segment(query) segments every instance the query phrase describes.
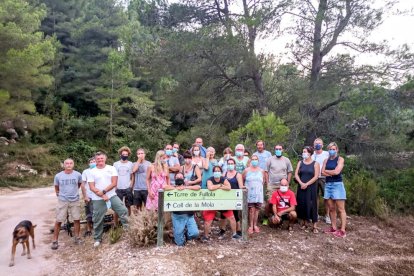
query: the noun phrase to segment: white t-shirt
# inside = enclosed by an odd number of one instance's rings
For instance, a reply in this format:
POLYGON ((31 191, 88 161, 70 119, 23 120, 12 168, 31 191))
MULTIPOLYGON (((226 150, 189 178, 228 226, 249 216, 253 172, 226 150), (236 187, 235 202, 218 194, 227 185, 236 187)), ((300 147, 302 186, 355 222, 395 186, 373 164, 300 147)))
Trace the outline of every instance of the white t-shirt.
POLYGON ((126 189, 130 187, 131 181, 131 176, 133 167, 133 163, 129 161, 126 162, 116 161, 113 166, 115 167, 118 173, 117 189, 126 189))
POLYGON ((88 181, 89 181, 90 175, 92 169, 88 168, 89 169, 85 169, 82 173, 82 182, 84 182, 85 187, 87 196, 90 198, 92 198, 93 193, 94 194, 90 189, 88 181))
MULTIPOLYGON (((99 190, 103 191, 102 190, 109 186, 112 182, 112 176, 118 176, 117 170, 112 166, 107 164, 104 168, 100 169, 96 167, 95 168, 91 170, 91 172, 89 176, 88 183, 95 182, 95 187, 99 190)), ((107 191, 106 196, 109 198, 116 195, 115 188, 114 188, 109 191, 107 191)), ((103 200, 102 198, 98 196, 94 193, 92 193, 92 195, 91 199, 94 200, 103 200)))
POLYGON ((316 154, 316 151, 315 151, 312 156, 312 160, 313 160, 319 163, 320 167, 320 174, 321 176, 322 167, 325 159, 329 158, 329 153, 326 151, 322 151, 322 153, 320 154, 316 154))

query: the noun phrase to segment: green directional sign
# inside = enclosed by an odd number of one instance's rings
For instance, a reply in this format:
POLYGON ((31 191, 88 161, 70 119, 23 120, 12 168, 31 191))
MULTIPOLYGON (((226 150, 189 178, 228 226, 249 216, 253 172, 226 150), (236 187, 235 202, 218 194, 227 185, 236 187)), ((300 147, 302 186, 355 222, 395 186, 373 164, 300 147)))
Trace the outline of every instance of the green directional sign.
POLYGON ((179 211, 187 211, 210 210, 242 210, 243 196, 243 191, 240 189, 236 189, 228 191, 220 190, 210 191, 207 189, 202 189, 197 191, 187 190, 177 191, 179 190, 164 191, 164 212, 179 211))

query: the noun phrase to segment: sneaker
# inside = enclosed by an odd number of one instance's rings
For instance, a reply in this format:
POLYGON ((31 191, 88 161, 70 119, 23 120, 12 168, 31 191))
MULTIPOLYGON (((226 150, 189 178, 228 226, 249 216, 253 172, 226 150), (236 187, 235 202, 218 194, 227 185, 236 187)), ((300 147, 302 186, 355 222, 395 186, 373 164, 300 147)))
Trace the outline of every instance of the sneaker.
POLYGON ((345 238, 346 236, 346 232, 341 230, 337 230, 337 231, 333 233, 334 236, 340 238, 345 238))
POLYGON ((204 236, 201 238, 201 241, 204 243, 211 241, 210 240, 208 237, 204 236))
POLYGON ((328 234, 332 234, 336 232, 337 230, 332 228, 331 226, 330 228, 329 228, 325 230, 324 229, 324 233, 328 234))
POLYGON ((331 220, 329 216, 325 216, 325 223, 327 224, 331 224, 331 220))
POLYGON ((52 244, 51 249, 53 250, 57 250, 59 246, 58 243, 58 241, 53 241, 52 244))
POLYGON ((74 243, 78 245, 82 244, 85 242, 79 237, 75 237, 74 239, 74 243))
POLYGON ((269 224, 269 220, 266 218, 264 219, 263 220, 262 225, 263 225, 267 226, 269 224))
POLYGON ((236 231, 236 232, 240 237, 242 235, 242 231, 236 231))
POLYGON ((95 243, 93 245, 94 248, 96 248, 100 246, 101 242, 99 241, 95 241, 95 243))
POLYGON ((236 234, 233 235, 232 238, 233 239, 237 240, 242 238, 242 236, 236 233, 236 234))

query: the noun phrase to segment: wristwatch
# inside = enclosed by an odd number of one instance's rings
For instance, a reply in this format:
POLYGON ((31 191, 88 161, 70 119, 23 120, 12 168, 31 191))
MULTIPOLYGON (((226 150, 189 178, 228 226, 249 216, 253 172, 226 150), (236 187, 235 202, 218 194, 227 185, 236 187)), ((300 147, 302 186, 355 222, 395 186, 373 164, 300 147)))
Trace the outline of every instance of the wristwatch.
POLYGON ((105 196, 106 193, 106 190, 104 189, 103 188, 102 192, 105 196))

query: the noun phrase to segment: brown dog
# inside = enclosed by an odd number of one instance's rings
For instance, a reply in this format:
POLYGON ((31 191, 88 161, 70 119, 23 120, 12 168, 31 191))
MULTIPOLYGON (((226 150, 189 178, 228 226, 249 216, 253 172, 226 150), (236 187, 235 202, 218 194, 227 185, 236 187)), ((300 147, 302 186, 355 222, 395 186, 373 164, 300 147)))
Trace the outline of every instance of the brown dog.
POLYGON ((34 233, 34 229, 37 225, 33 225, 31 221, 25 220, 19 223, 15 228, 13 232, 12 248, 11 259, 9 266, 13 266, 14 264, 14 258, 16 251, 16 247, 18 243, 21 243, 23 247, 23 251, 22 256, 26 255, 26 247, 27 249, 27 258, 31 260, 31 256, 29 242, 29 236, 33 237, 32 238, 33 249, 35 249, 34 233))

